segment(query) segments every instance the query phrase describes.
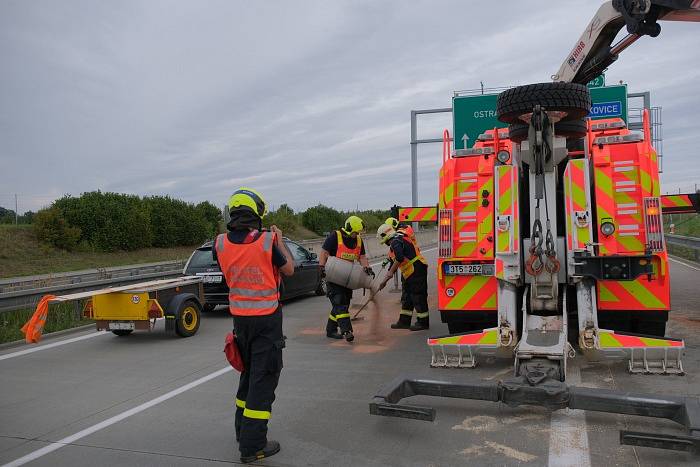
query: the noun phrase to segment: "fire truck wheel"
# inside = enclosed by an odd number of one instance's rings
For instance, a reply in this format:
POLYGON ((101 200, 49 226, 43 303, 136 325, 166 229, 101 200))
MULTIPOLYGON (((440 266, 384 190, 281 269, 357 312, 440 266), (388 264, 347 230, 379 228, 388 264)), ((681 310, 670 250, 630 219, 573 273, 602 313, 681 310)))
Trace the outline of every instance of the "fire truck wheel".
POLYGON ((527 123, 522 117, 532 112, 533 108, 538 105, 549 111, 563 112, 562 121, 581 119, 589 113, 591 105, 590 93, 585 85, 574 83, 553 82, 533 84, 511 88, 499 94, 497 102, 497 114, 500 121, 507 123, 527 123))

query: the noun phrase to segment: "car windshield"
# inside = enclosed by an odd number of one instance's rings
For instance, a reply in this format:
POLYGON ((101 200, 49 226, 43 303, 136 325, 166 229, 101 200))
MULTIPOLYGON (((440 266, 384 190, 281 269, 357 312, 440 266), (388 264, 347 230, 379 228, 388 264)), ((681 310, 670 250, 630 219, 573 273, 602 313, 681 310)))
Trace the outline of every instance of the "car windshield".
POLYGON ((199 249, 195 251, 190 261, 188 268, 208 268, 217 266, 217 263, 213 259, 211 249, 207 248, 208 249, 199 249))

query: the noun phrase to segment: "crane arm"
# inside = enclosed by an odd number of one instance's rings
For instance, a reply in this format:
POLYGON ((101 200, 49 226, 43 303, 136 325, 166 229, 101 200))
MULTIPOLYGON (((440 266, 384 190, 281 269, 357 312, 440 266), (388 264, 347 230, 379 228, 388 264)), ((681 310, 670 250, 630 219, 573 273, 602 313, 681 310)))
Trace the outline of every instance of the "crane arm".
POLYGON ((620 53, 645 34, 655 38, 660 32, 661 28, 657 21, 662 20, 700 22, 700 0, 608 0, 600 7, 556 74, 551 77, 554 81, 579 83, 584 84, 601 74, 605 69, 617 59, 620 53), (626 26, 628 34, 616 43, 613 42, 621 29, 626 26))

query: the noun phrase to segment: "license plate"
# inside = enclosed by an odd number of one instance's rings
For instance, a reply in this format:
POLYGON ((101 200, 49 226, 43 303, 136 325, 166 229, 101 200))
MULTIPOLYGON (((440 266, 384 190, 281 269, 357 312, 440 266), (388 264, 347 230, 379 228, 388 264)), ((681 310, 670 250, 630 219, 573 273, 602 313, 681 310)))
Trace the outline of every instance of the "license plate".
POLYGON ((488 275, 490 276, 494 274, 494 266, 491 264, 466 264, 462 265, 452 264, 446 264, 445 267, 445 274, 450 275, 488 275))
POLYGON ((109 330, 134 330, 135 326, 133 322, 113 322, 109 323, 109 330))
POLYGON ((222 281, 222 275, 211 275, 197 274, 198 276, 202 277, 203 281, 203 283, 221 283, 222 281))

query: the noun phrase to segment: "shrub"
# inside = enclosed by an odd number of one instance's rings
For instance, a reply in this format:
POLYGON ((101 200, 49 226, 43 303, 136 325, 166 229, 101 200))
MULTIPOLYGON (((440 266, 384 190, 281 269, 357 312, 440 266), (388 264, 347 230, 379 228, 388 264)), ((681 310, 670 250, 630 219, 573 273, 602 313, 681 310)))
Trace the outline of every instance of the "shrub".
POLYGON ((305 227, 319 235, 335 230, 341 227, 345 219, 344 214, 332 208, 320 204, 316 206, 308 209, 301 215, 302 223, 305 227))
POLYGON ((33 226, 35 232, 38 239, 43 242, 61 249, 71 251, 75 249, 80 241, 81 233, 80 228, 70 226, 63 216, 60 210, 56 207, 52 207, 41 210, 35 214, 33 226))
POLYGON ((220 224, 223 220, 222 211, 210 202, 205 201, 196 205, 195 208, 200 215, 206 220, 209 226, 208 235, 209 237, 213 237, 220 232, 220 224))
POLYGON ((269 213, 263 220, 263 224, 266 228, 274 224, 281 229, 286 234, 295 232, 299 224, 299 220, 298 217, 288 205, 282 204, 277 210, 269 213))

